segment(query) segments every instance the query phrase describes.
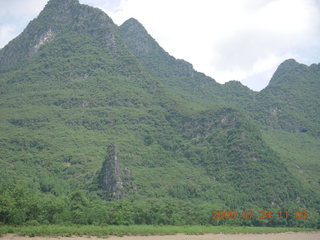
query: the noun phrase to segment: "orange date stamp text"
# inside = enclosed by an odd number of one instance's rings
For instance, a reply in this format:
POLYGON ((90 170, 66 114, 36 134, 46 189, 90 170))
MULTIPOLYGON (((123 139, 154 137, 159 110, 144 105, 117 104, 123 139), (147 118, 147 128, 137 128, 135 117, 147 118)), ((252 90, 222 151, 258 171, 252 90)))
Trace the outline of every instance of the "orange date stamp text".
POLYGON ((213 210, 215 211, 212 211, 213 215, 210 219, 255 219, 253 218, 262 219, 270 219, 276 217, 283 219, 293 218, 296 219, 308 219, 308 211, 304 210, 300 211, 283 211, 281 210, 277 212, 267 211, 262 210, 260 211, 245 210, 241 211, 218 210, 213 210))

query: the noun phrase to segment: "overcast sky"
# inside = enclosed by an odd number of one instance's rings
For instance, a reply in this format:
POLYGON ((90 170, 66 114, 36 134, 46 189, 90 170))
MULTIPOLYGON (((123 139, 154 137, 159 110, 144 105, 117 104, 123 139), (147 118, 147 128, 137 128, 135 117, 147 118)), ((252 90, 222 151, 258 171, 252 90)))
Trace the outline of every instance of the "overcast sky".
MULTIPOLYGON (((203 72, 221 83, 231 80, 238 80, 253 89, 259 90, 265 87, 279 64, 286 59, 293 58, 302 63, 309 64, 320 62, 320 0, 80 0, 80 2, 102 9, 119 25, 131 17, 138 19, 165 50, 175 57, 189 61, 197 71, 203 72)), ((47 0, 0 0, 0 49, 24 29, 29 21, 36 17, 46 4, 47 0)))

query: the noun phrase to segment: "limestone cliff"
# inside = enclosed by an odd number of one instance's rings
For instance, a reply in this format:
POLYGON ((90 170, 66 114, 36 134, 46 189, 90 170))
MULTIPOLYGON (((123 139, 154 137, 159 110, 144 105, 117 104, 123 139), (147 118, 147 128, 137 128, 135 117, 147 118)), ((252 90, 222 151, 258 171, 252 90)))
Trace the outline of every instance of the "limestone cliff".
POLYGON ((112 143, 108 146, 107 155, 107 156, 103 164, 103 166, 101 170, 100 179, 100 183, 102 187, 106 192, 106 194, 108 198, 119 199, 121 198, 123 187, 123 181, 121 178, 120 168, 120 164, 117 153, 116 148, 114 143, 112 143))

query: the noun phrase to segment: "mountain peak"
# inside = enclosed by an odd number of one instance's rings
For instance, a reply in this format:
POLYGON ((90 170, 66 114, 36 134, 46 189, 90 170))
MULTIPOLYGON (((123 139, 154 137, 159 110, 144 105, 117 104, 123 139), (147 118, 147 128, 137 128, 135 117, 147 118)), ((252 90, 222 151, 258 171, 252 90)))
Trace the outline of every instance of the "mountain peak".
POLYGON ((71 6, 80 5, 79 0, 49 0, 47 4, 46 5, 44 10, 51 9, 65 9, 70 7, 71 6))
POLYGON ((279 65, 278 69, 287 68, 301 68, 299 69, 303 68, 307 68, 308 66, 304 64, 297 62, 295 59, 291 58, 293 59, 288 59, 284 61, 279 65))
POLYGON ((120 30, 128 35, 134 35, 137 37, 146 39, 147 38, 152 38, 144 27, 137 19, 133 18, 130 18, 124 22, 120 27, 120 30))
POLYGON ((126 20, 122 25, 128 24, 133 25, 137 25, 142 26, 142 25, 137 19, 133 18, 130 18, 126 20))
POLYGON ((81 34, 89 34, 97 38, 99 36, 104 45, 115 45, 112 41, 114 35, 117 27, 109 17, 101 10, 85 5, 80 4, 78 0, 49 0, 45 7, 41 12, 37 18, 30 22, 26 28, 18 37, 13 40, 6 46, 0 50, 0 66, 4 68, 12 66, 34 56, 39 51, 42 46, 58 37, 65 32, 81 34))
POLYGON ((131 31, 143 33, 145 35, 149 35, 146 29, 145 28, 137 19, 133 18, 130 18, 124 22, 120 27, 122 29, 126 29, 131 31))
POLYGON ((295 80, 297 80, 296 77, 307 72, 309 67, 305 65, 297 62, 295 59, 287 59, 279 65, 270 82, 267 88, 277 85, 282 84, 286 82, 292 82, 295 80))
POLYGON ((282 65, 289 66, 293 66, 300 65, 295 59, 291 58, 292 59, 288 59, 282 62, 279 66, 280 67, 282 65))
POLYGON ((79 1, 80 0, 49 0, 47 4, 47 5, 52 4, 58 5, 56 4, 63 5, 76 4, 80 4, 79 1))

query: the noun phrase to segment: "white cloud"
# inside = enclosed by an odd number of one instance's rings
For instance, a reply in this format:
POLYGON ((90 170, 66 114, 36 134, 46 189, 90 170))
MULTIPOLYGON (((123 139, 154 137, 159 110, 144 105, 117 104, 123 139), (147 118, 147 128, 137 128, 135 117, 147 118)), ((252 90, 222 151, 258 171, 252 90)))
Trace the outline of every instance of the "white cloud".
POLYGON ((14 26, 8 25, 1 25, 0 28, 0 48, 9 42, 15 35, 16 30, 14 26))
POLYGON ((25 1, 17 0, 0 0, 0 7, 1 5, 0 12, 0 16, 4 16, 5 15, 14 17, 22 19, 28 17, 36 17, 36 16, 43 8, 48 0, 23 0, 25 1))
POLYGON ((0 0, 0 48, 4 47, 7 43, 19 34, 33 18, 37 17, 37 16, 43 8, 48 0, 23 0, 25 1, 17 0, 0 0))
POLYGON ((220 82, 224 82, 234 79, 239 80, 253 88, 260 89, 265 86, 271 74, 282 61, 292 57, 309 62, 308 57, 319 62, 319 59, 303 54, 311 48, 320 48, 319 40, 320 34, 320 21, 319 6, 315 0, 226 0, 222 1, 216 0, 131 0, 122 0, 119 8, 115 11, 104 9, 118 24, 131 17, 137 18, 146 28, 153 37, 170 53, 178 58, 182 58, 192 63, 196 69, 210 75, 220 82), (255 75, 263 79, 258 83, 252 84, 255 75))

